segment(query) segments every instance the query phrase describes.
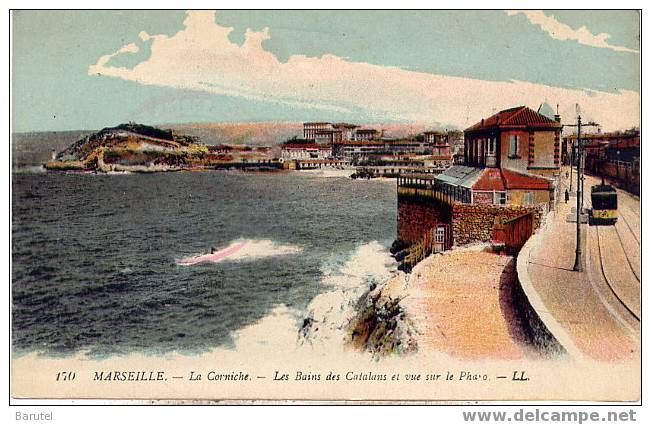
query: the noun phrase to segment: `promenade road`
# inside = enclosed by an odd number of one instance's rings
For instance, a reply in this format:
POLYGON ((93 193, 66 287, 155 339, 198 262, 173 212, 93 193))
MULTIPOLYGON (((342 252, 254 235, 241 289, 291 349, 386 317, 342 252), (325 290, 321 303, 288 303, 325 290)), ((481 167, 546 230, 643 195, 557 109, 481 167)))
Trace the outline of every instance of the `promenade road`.
MULTIPOLYGON (((555 210, 548 215, 548 223, 532 248, 528 258, 527 269, 533 289, 537 292, 546 310, 560 325, 582 355, 600 361, 613 361, 629 359, 639 355, 640 345, 639 317, 640 311, 639 281, 640 273, 640 246, 639 199, 628 194, 620 192, 620 216, 626 214, 626 221, 620 218, 616 226, 591 226, 582 223, 582 244, 585 255, 583 272, 573 272, 576 242, 576 222, 568 222, 567 218, 574 210, 576 198, 572 196, 567 204, 562 199, 555 210)), ((588 176, 585 181, 586 195, 584 199, 585 207, 590 208, 590 187, 598 181, 588 176)), ((565 180, 561 183, 566 186, 570 183, 565 180)))

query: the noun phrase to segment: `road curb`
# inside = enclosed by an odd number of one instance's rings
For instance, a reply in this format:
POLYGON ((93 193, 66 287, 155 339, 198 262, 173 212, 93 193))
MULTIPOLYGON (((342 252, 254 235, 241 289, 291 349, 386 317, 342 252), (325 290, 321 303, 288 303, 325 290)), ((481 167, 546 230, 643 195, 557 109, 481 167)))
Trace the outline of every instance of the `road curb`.
POLYGON ((529 303, 547 329, 572 358, 579 360, 584 357, 583 353, 578 349, 570 336, 563 327, 548 310, 533 285, 528 270, 528 266, 532 249, 537 245, 552 223, 550 215, 556 212, 551 212, 547 217, 546 221, 539 231, 532 235, 521 249, 517 257, 516 263, 518 279, 522 288, 523 292, 529 303))

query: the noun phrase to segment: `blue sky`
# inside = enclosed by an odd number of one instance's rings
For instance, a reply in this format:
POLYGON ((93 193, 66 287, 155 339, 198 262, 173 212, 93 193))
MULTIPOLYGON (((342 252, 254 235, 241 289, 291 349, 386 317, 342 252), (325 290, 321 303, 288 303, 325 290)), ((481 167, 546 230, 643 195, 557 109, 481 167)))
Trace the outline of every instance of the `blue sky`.
POLYGON ((599 119, 606 105, 614 105, 626 119, 610 123, 613 127, 635 124, 639 100, 639 16, 632 11, 545 11, 543 15, 508 14, 501 11, 219 11, 214 18, 204 12, 191 21, 184 11, 19 11, 13 13, 12 111, 14 131, 95 129, 131 120, 151 124, 220 121, 297 121, 318 119, 355 121, 417 121, 460 126, 506 105, 548 102, 569 110, 575 100, 599 119), (465 87, 464 80, 446 77, 471 78, 468 87, 478 87, 465 95, 457 89, 446 92, 444 86, 465 87), (176 33, 185 30, 203 37, 182 37, 176 33), (244 43, 249 31, 250 44, 244 43), (157 55, 151 54, 155 42, 157 55))

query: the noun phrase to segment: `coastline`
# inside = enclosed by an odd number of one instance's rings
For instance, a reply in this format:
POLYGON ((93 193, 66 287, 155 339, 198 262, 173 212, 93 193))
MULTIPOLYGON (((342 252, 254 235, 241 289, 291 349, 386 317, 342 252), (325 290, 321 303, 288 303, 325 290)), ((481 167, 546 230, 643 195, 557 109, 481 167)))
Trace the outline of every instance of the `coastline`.
POLYGON ((514 257, 493 253, 488 244, 474 244, 431 255, 418 263, 409 274, 397 270, 392 278, 363 294, 357 305, 357 314, 349 325, 351 340, 348 344, 356 349, 369 352, 376 358, 392 354, 400 355, 421 351, 428 352, 437 351, 462 359, 537 359, 563 357, 566 351, 547 330, 537 317, 519 283, 514 257), (482 317, 475 315, 476 305, 484 305, 482 317))

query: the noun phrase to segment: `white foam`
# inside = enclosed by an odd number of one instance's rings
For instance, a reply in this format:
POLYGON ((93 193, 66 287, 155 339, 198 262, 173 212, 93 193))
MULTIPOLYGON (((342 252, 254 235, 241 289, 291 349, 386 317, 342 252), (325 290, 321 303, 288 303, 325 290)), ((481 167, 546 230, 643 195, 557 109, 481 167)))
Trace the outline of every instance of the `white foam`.
POLYGON ((45 173, 47 170, 41 165, 30 165, 28 166, 15 166, 12 170, 13 173, 45 173))
POLYGON ((277 244, 270 240, 246 240, 240 239, 232 242, 227 246, 216 251, 217 252, 200 254, 184 258, 176 261, 178 265, 188 266, 205 263, 217 263, 225 261, 247 261, 270 257, 294 254, 302 252, 302 248, 298 246, 277 244))
POLYGON ((323 281, 324 284, 340 288, 355 288, 363 285, 365 281, 372 279, 382 281, 388 279, 391 275, 391 266, 395 264, 395 260, 391 256, 389 252, 378 241, 374 241, 367 244, 359 246, 348 261, 338 270, 332 271, 328 270, 324 270, 325 277, 323 281))
POLYGON ((345 328, 356 313, 355 306, 359 299, 368 288, 371 281, 382 282, 391 277, 395 262, 383 246, 375 241, 356 248, 349 259, 343 264, 330 270, 326 268, 322 271, 326 274, 320 283, 330 290, 317 295, 310 303, 304 312, 282 305, 275 306, 272 311, 258 322, 232 333, 237 352, 245 353, 260 352, 292 352, 297 350, 306 349, 312 352, 326 353, 344 350, 345 328), (300 329, 306 319, 311 323, 306 329, 300 329), (299 338, 300 332, 305 332, 305 338, 299 338))
POLYGON ((330 286, 333 290, 317 295, 308 306, 306 317, 310 318, 313 322, 304 338, 313 345, 334 345, 343 346, 343 341, 346 337, 346 327, 357 313, 355 307, 359 299, 369 287, 371 282, 379 284, 391 278, 395 264, 394 260, 383 246, 375 241, 358 247, 349 260, 338 270, 326 274, 321 284, 330 286))
POLYGON ((258 352, 283 351, 287 350, 291 351, 296 348, 297 336, 297 320, 298 312, 283 304, 275 306, 270 313, 257 322, 232 333, 236 351, 245 353, 258 352))

